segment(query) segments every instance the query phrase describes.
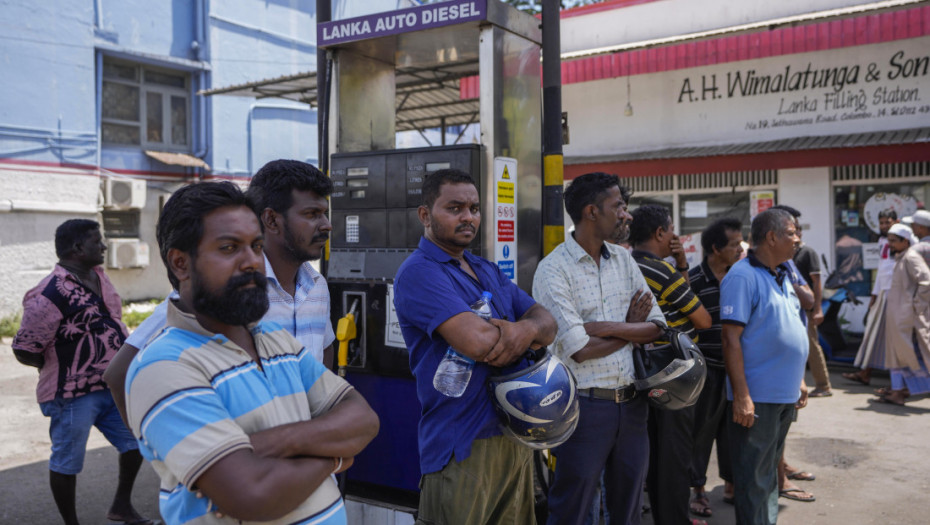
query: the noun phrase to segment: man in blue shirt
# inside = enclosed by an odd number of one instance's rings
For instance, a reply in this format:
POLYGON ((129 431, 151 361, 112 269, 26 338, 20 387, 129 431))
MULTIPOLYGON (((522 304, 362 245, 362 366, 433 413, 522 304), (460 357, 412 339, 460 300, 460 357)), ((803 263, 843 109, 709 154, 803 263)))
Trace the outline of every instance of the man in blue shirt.
POLYGON ((485 386, 486 377, 504 367, 520 367, 525 350, 550 344, 556 335, 556 324, 551 315, 514 284, 492 263, 467 251, 477 234, 481 221, 478 192, 469 174, 448 168, 429 175, 422 186, 423 202, 417 214, 425 229, 417 250, 401 265, 394 282, 394 302, 402 332, 410 353, 410 366, 416 380, 418 398, 422 408, 418 434, 422 478, 418 522, 455 524, 488 523, 535 523, 531 450, 503 437, 485 386), (434 389, 433 377, 449 345, 459 353, 476 361, 470 381, 462 397, 450 398, 434 389), (468 308, 485 291, 492 292, 492 319, 486 323, 468 308))
POLYGON ((754 248, 745 259, 736 263, 721 282, 721 308, 723 353, 728 376, 729 432, 735 489, 737 524, 765 525, 776 523, 778 508, 777 463, 782 454, 786 435, 796 409, 806 405, 807 391, 803 378, 807 354, 807 333, 799 314, 800 302, 782 264, 792 258, 799 239, 793 217, 783 210, 766 210, 753 220, 751 231, 754 248))

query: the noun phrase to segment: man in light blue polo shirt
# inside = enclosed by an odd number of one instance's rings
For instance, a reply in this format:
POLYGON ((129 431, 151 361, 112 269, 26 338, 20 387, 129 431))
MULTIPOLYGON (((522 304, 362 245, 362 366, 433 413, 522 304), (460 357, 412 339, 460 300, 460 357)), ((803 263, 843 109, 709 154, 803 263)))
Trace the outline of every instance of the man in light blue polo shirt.
POLYGON ((776 524, 778 507, 777 463, 783 452, 785 439, 796 409, 806 405, 807 389, 803 379, 808 350, 806 329, 799 315, 800 302, 782 264, 793 257, 799 238, 792 215, 782 210, 766 210, 753 220, 751 231, 754 248, 747 257, 734 265, 722 280, 720 309, 724 357, 728 378, 728 413, 737 523, 748 525, 776 524))

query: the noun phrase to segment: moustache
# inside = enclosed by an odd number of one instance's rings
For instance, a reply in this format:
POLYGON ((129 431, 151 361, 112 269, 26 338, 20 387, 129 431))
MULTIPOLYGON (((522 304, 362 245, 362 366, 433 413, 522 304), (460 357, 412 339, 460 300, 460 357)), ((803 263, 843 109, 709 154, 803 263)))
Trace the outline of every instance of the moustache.
POLYGON ((457 227, 456 226, 455 232, 468 231, 475 233, 475 227, 469 224, 464 224, 457 227))
POLYGON ((267 278, 262 274, 258 272, 250 272, 241 275, 232 277, 228 282, 226 288, 228 289, 235 290, 240 288, 249 284, 254 284, 261 289, 265 289, 267 286, 267 278))
POLYGON ((328 241, 329 237, 329 234, 321 234, 314 236, 311 240, 311 244, 315 244, 320 242, 324 242, 328 241))

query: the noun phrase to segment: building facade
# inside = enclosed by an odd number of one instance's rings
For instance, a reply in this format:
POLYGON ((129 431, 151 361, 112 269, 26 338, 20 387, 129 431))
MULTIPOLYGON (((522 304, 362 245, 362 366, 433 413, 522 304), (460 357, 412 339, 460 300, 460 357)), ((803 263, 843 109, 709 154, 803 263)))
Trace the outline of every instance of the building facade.
MULTIPOLYGON (((930 195, 930 5, 916 3, 904 8, 867 10, 857 1, 778 2, 738 2, 662 0, 614 0, 562 13, 563 109, 568 115, 571 142, 564 146, 566 180, 590 171, 617 172, 634 191, 633 205, 651 202, 669 206, 679 233, 690 234, 694 260, 700 260, 699 232, 716 217, 730 215, 742 218, 747 226, 751 217, 774 203, 790 205, 801 210, 804 241, 826 257, 830 269, 839 267, 841 275, 831 284, 848 284, 857 295, 868 295, 874 271, 878 212, 891 206, 901 217, 926 206, 930 195)), ((855 331, 863 315, 847 314, 855 331)))
MULTIPOLYGON (((317 163, 316 109, 292 101, 200 96, 198 92, 211 87, 314 70, 316 66, 315 0, 284 2, 181 0, 64 0, 48 3, 11 0, 0 3, 0 18, 6 21, 0 43, 4 77, 0 90, 0 319, 17 313, 24 293, 50 271, 56 260, 53 241, 56 225, 72 217, 100 220, 108 243, 107 271, 126 301, 165 296, 170 289, 154 238, 154 227, 161 205, 177 186, 194 180, 227 179, 247 183, 249 175, 273 158, 292 158, 317 163)), ((391 9, 395 0, 358 3, 333 1, 333 17, 357 16, 361 10, 391 9)))

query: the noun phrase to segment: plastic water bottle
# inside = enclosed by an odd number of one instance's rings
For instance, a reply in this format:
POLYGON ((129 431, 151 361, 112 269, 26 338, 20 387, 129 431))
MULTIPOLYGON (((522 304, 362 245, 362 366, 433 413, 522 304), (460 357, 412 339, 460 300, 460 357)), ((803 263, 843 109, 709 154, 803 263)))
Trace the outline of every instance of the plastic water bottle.
MULTIPOLYGON (((450 344, 434 375, 433 384, 437 391, 447 396, 455 398, 462 396, 470 380, 475 362, 471 359, 458 353, 450 344)), ((471 305, 471 310, 480 317, 486 321, 490 319, 492 314, 490 305, 492 296, 490 292, 484 291, 480 299, 471 305)))

